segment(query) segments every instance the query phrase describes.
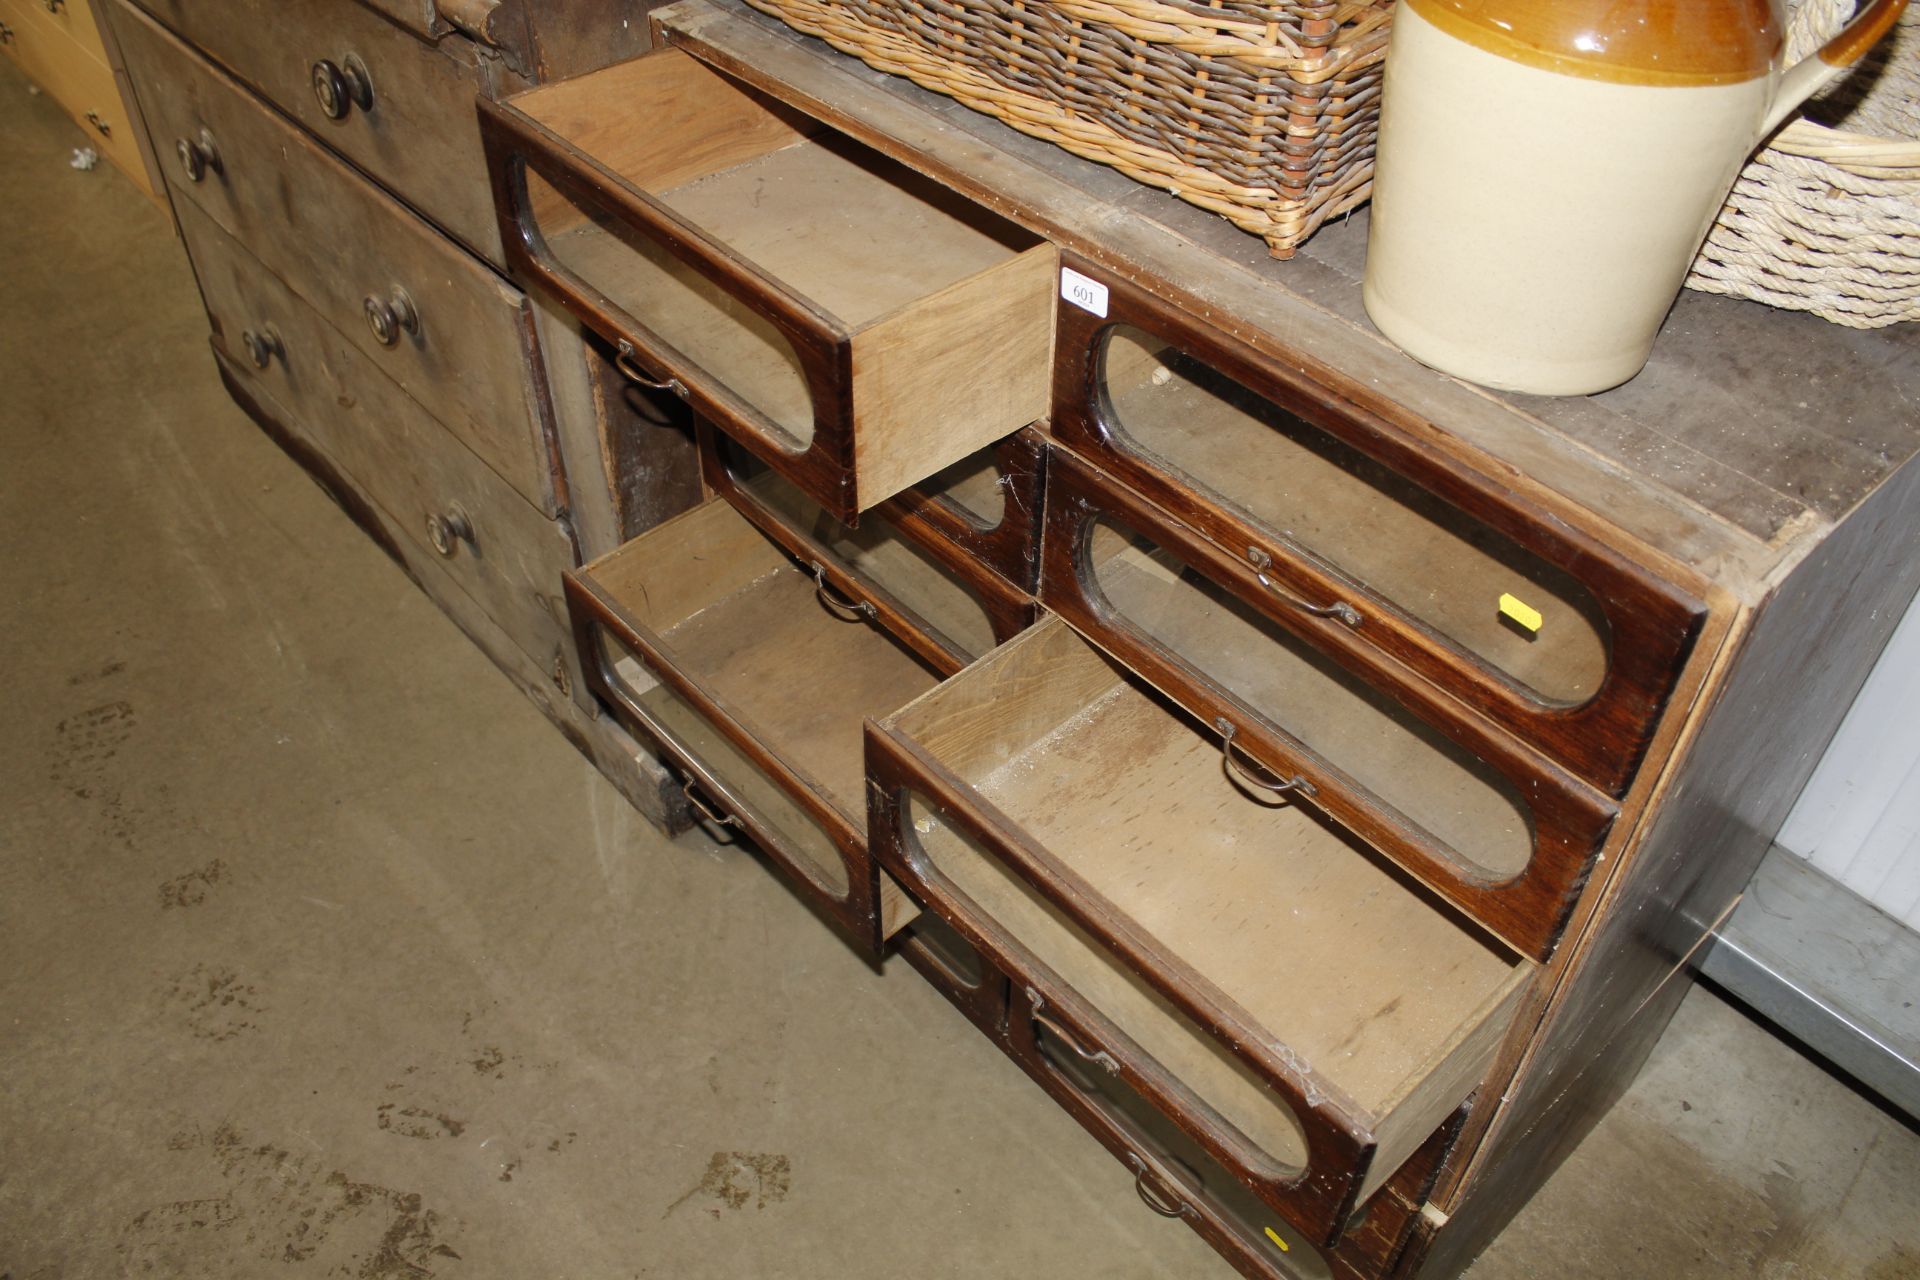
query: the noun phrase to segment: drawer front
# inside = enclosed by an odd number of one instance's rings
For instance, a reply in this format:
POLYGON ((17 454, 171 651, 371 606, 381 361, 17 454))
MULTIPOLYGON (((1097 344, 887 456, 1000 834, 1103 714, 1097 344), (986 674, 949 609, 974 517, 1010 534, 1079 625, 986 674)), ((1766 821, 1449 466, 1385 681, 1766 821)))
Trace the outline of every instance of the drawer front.
POLYGON ((82 45, 37 6, 41 0, 0 0, 0 47, 28 77, 64 108, 84 130, 86 142, 131 176, 145 172, 134 131, 118 85, 103 56, 82 45))
POLYGON ((1060 307, 1052 427, 1057 436, 1263 576, 1304 611, 1337 611, 1345 626, 1329 643, 1382 655, 1526 737, 1611 794, 1625 791, 1700 626, 1705 606, 1511 489, 1415 441, 1435 428, 1346 402, 1123 281, 1074 263, 1109 290, 1104 313, 1060 307))
POLYGON ((927 662, 945 673, 955 672, 1034 622, 1037 603, 945 541, 892 520, 890 503, 866 515, 856 529, 841 524, 784 477, 761 464, 704 423, 699 431, 703 466, 708 484, 793 557, 817 569, 822 604, 849 613, 869 612, 927 662))
POLYGON ((123 8, 122 43, 140 78, 149 127, 166 151, 167 178, 178 199, 196 204, 311 304, 383 371, 435 415, 530 501, 554 510, 544 379, 538 376, 532 309, 526 297, 361 177, 137 11, 123 8))
MULTIPOLYGON (((147 11, 413 207, 486 259, 500 265, 501 254, 475 118, 475 96, 492 91, 495 70, 474 44, 456 36, 430 46, 367 7, 351 0, 142 0, 147 11)), ((151 88, 136 68, 135 79, 144 101, 151 88)))
POLYGON ((20 0, 18 8, 29 10, 47 26, 70 39, 84 52, 104 64, 109 62, 92 7, 94 0, 20 0))
POLYGON ((519 496, 259 263, 187 201, 179 203, 177 215, 212 321, 215 344, 233 378, 262 390, 311 433, 313 443, 421 545, 439 554, 452 577, 542 669, 552 669, 557 658, 571 668, 573 648, 562 597, 562 578, 575 559, 572 542, 565 530, 519 496), (255 365, 251 352, 265 359, 265 368, 255 365))
POLYGON ((643 735, 660 742, 699 783, 708 806, 746 831, 788 875, 800 895, 862 949, 874 954, 907 919, 899 893, 876 871, 866 851, 862 722, 915 698, 939 680, 934 669, 869 617, 840 611, 817 599, 815 577, 723 500, 715 499, 662 524, 568 576, 566 587, 584 668, 595 692, 643 735))
POLYGON ((1524 953, 1544 960, 1557 941, 1616 814, 1613 801, 1416 678, 1326 643, 1348 629, 1339 619, 1306 615, 1265 578, 1062 449, 1051 460, 1042 588, 1042 603, 1212 728, 1241 786, 1279 802, 1303 802, 1396 862, 1524 953))
POLYGON ((617 346, 636 380, 671 389, 844 521, 1040 417, 1044 410, 1053 248, 903 167, 755 96, 674 48, 587 76, 482 107, 483 128, 510 268, 617 346))

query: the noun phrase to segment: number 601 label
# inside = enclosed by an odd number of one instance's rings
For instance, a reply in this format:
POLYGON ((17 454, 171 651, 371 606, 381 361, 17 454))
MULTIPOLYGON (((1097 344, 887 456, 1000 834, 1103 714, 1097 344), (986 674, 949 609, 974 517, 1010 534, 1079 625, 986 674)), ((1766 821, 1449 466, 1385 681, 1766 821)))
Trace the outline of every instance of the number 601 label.
POLYGON ((1059 292, 1063 299, 1103 319, 1108 315, 1109 295, 1108 287, 1069 268, 1062 267, 1059 292))

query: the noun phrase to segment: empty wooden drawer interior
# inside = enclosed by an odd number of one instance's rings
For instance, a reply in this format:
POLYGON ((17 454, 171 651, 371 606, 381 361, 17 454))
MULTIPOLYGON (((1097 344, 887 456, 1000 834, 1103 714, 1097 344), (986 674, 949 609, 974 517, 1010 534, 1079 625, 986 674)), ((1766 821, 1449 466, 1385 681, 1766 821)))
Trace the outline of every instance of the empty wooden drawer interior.
POLYGON ((952 553, 942 557, 899 528, 883 511, 866 515, 856 528, 842 523, 804 493, 797 485, 722 438, 708 437, 720 470, 718 487, 746 509, 774 522, 773 533, 811 564, 837 565, 854 579, 853 591, 834 597, 844 610, 883 609, 895 633, 949 671, 957 670, 1031 622, 1032 604, 989 573, 962 574, 952 553))
POLYGON ((532 91, 487 116, 513 266, 538 278, 648 371, 669 382, 843 517, 868 507, 1045 414, 1054 250, 1044 241, 875 152, 739 85, 679 50, 666 49, 585 77, 532 91))
POLYGON ((875 779, 875 849, 911 892, 949 920, 1036 1001, 1034 1015, 1074 1042, 1079 1057, 1113 1071, 1310 1235, 1332 1240, 1354 1204, 1365 1201, 1480 1083, 1531 968, 1360 852, 1346 834, 1304 807, 1262 804, 1227 781, 1216 743, 1058 619, 1047 619, 878 726, 868 756, 875 779))
POLYGON ((1514 724, 1609 791, 1617 792, 1631 774, 1697 627, 1698 605, 1555 520, 1521 514, 1492 486, 1438 465, 1307 385, 1291 385, 1244 353, 1210 350, 1220 342, 1192 333, 1188 345, 1153 326, 1179 332, 1183 323, 1143 306, 1137 323, 1101 324, 1081 313, 1063 321, 1063 350, 1073 350, 1059 377, 1068 402, 1056 407, 1056 429, 1068 440, 1270 578, 1308 609, 1338 610, 1355 645, 1379 647, 1454 693, 1514 724))
POLYGON ((1549 955, 1611 823, 1613 802, 1489 725, 1450 715, 1456 709, 1417 681, 1392 690, 1353 670, 1246 598, 1243 583, 1238 591, 1184 560, 1187 553, 1219 554, 1170 524, 1147 525, 1144 506, 1122 514, 1104 507, 1119 495, 1081 485, 1063 469, 1055 474, 1046 602, 1211 727, 1240 786, 1257 795, 1314 806, 1537 959, 1549 955))
POLYGON ((821 601, 816 580, 723 500, 714 500, 675 518, 568 576, 569 603, 589 639, 584 661, 599 674, 603 696, 690 767, 713 798, 863 941, 882 921, 889 932, 905 922, 896 888, 873 884, 864 856, 865 816, 862 717, 886 714, 934 686, 939 675, 881 628, 862 618, 849 621, 821 601))

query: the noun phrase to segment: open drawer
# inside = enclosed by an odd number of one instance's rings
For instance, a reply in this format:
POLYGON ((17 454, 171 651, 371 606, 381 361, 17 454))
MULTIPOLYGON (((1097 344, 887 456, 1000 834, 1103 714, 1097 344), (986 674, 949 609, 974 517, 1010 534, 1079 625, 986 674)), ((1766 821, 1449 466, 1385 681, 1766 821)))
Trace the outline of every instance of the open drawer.
POLYGON ((1026 994, 1024 1013, 1083 1062, 1115 1077, 1315 1243, 1335 1243, 1353 1214, 1448 1119, 1484 1077, 1533 970, 1360 852, 1341 831, 1301 806, 1269 807, 1229 783, 1212 740, 1056 618, 1046 620, 867 731, 871 850, 879 863, 1026 994))
POLYGON ((736 83, 676 48, 480 107, 508 266, 522 282, 546 291, 619 348, 631 373, 671 388, 844 520, 1045 415, 1056 252, 1050 244, 936 183, 736 83))
POLYGON ((933 687, 958 662, 930 663, 883 629, 870 614, 850 613, 818 581, 723 500, 715 499, 670 520, 567 576, 566 590, 589 683, 634 731, 657 742, 698 787, 690 793, 714 821, 742 829, 790 876, 802 895, 864 949, 873 952, 916 911, 866 856, 862 719, 888 713, 933 687))
POLYGON ((1303 614, 1262 576, 1062 449, 1051 459, 1042 592, 1044 604, 1210 727, 1240 785, 1256 795, 1308 804, 1391 859, 1534 959, 1550 956, 1615 818, 1616 803, 1541 753, 1401 669, 1325 643, 1330 623, 1303 614))
POLYGON ((1072 268, 1105 287, 1101 312, 1061 306, 1051 429, 1058 438, 1180 519, 1325 623, 1328 645, 1378 653, 1413 670, 1538 745, 1610 794, 1620 795, 1634 773, 1699 628, 1705 605, 1502 484, 1415 443, 1410 427, 1336 394, 1117 278, 1077 261, 1072 268))
POLYGON ((703 424, 701 431, 702 461, 707 483, 803 564, 818 567, 828 596, 850 610, 877 610, 886 628, 939 667, 958 669, 1030 625, 1039 611, 1034 599, 944 540, 928 534, 922 526, 896 520, 891 502, 867 516, 856 529, 839 522, 787 479, 703 424))
POLYGON ((1030 594, 1037 590, 1047 447, 1045 436, 1030 427, 953 464, 885 503, 882 511, 900 527, 942 541, 991 569, 1020 591, 1030 594))

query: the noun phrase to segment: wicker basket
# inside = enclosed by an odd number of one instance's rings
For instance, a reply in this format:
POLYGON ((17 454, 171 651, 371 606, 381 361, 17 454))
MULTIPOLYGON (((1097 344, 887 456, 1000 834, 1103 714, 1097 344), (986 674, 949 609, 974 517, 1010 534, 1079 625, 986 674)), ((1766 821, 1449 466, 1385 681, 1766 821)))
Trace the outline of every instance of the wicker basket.
MULTIPOLYGON (((1892 34, 1852 73, 1816 99, 1747 164, 1694 265, 1687 287, 1808 311, 1841 325, 1867 329, 1920 318, 1920 8, 1909 7, 1892 34)), ((1790 24, 1788 59, 1802 57, 1838 29, 1854 9, 1853 0, 1803 0, 1790 24)))
POLYGON ((883 71, 898 75, 1216 213, 1265 239, 1273 256, 1285 258, 1324 221, 1364 201, 1369 193, 1391 0, 1296 0, 1290 3, 1183 0, 748 0, 757 7, 883 71))

